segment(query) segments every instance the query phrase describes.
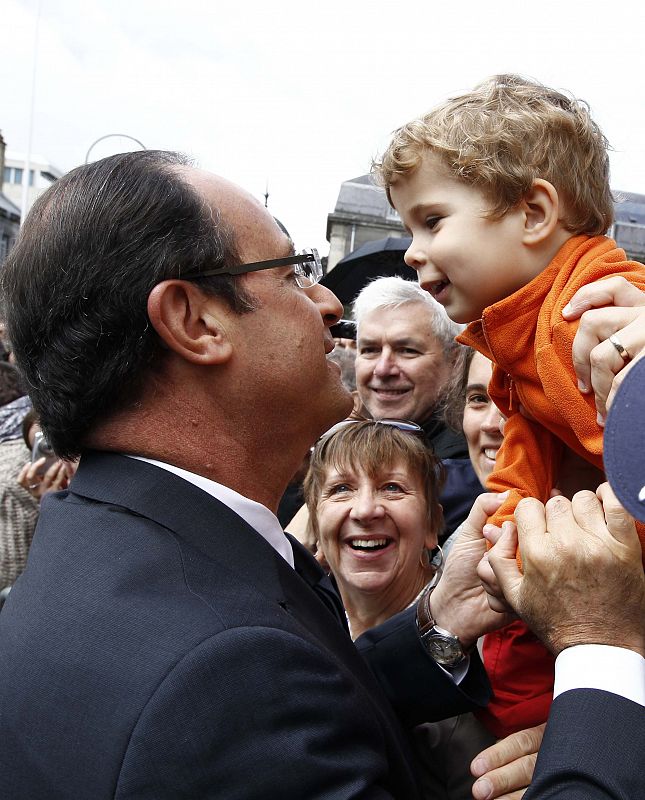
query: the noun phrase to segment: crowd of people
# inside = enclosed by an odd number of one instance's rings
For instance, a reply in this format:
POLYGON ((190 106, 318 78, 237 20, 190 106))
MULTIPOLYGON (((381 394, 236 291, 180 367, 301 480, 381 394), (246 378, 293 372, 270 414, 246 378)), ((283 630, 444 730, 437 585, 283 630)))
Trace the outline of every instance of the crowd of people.
POLYGON ((99 798, 360 798, 628 800, 645 795, 640 756, 645 745, 645 578, 639 536, 645 528, 645 445, 641 424, 645 383, 645 271, 603 235, 612 220, 605 140, 582 103, 516 76, 498 76, 399 129, 375 169, 413 239, 404 259, 419 272, 419 284, 388 277, 368 283, 352 304, 357 345, 335 349, 331 331, 344 312, 337 298, 321 284, 322 266, 315 250, 296 253, 284 226, 242 189, 170 152, 148 151, 118 155, 78 168, 59 179, 34 205, 0 277, 12 354, 21 369, 0 413, 4 454, 16 453, 3 481, 32 513, 11 552, 2 529, 2 581, 10 591, 0 614, 0 763, 4 796, 17 800, 99 798), (281 520, 303 505, 285 529, 281 520))

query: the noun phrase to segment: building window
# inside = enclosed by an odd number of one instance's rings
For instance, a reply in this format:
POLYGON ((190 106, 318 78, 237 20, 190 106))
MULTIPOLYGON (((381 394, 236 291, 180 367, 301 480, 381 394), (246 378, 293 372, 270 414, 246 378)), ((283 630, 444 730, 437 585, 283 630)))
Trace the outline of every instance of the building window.
POLYGON ((19 168, 15 167, 17 168, 13 168, 14 175, 13 179, 13 183, 16 184, 20 184, 22 183, 23 175, 23 168, 19 168))
POLYGON ((11 168, 5 166, 4 169, 3 179, 5 183, 9 183, 13 181, 12 180, 11 168))
POLYGON ((4 262, 9 250, 9 236, 3 233, 0 237, 0 264, 4 262))

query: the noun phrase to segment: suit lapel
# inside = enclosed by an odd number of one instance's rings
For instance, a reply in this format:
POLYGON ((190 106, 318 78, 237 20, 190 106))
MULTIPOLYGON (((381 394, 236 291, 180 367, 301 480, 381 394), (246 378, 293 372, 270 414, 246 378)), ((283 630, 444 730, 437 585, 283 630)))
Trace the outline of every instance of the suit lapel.
POLYGON ((312 589, 345 630, 349 633, 348 625, 344 607, 338 593, 327 575, 312 555, 302 545, 299 541, 289 534, 286 534, 292 546, 294 557, 294 564, 296 571, 300 576, 312 589))

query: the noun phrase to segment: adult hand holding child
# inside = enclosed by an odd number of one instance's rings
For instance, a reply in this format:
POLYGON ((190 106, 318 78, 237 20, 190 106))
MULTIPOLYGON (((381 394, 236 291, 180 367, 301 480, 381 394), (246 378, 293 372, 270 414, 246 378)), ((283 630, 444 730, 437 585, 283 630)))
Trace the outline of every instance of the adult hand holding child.
MULTIPOLYGON (((522 500, 515 511, 519 535, 514 526, 507 526, 488 555, 488 561, 497 581, 497 587, 507 601, 556 656, 564 650, 581 642, 626 647, 645 656, 645 634, 642 623, 645 613, 645 577, 640 562, 640 547, 633 520, 620 505, 608 484, 603 484, 595 495, 589 491, 578 492, 571 502, 561 496, 554 497, 545 505, 532 498, 522 500), (518 539, 525 574, 520 573, 515 558, 518 539), (603 601, 590 606, 588 596, 592 593, 603 601), (607 609, 611 609, 612 625, 607 624, 607 609)), ((491 581, 487 580, 487 588, 491 591, 491 581)))
POLYGON ((620 276, 613 276, 587 285, 578 290, 569 303, 563 310, 563 316, 568 320, 580 319, 580 324, 573 343, 572 353, 573 363, 581 392, 594 391, 597 411, 603 420, 616 392, 633 363, 645 353, 645 293, 620 276), (625 352, 622 356, 614 341, 618 343, 625 352))

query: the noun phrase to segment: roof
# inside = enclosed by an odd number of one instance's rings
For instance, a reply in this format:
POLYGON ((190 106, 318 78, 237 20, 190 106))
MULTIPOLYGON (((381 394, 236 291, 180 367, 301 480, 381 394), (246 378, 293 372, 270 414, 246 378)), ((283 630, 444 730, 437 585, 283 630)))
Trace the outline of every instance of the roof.
POLYGON ((20 209, 3 194, 0 191, 0 215, 5 216, 10 218, 15 217, 17 222, 20 220, 21 213, 20 209))
MULTIPOLYGON (((63 176, 64 172, 54 165, 43 155, 32 153, 30 156, 30 169, 39 169, 41 173, 45 174, 48 179, 55 180, 63 176)), ((26 154, 18 151, 7 149, 5 155, 5 165, 24 169, 26 161, 26 154)))
POLYGON ((369 216, 384 219, 393 214, 384 191, 381 187, 375 185, 370 175, 364 175, 342 183, 335 208, 335 213, 356 214, 363 216, 369 216))
POLYGON ((645 195, 628 192, 620 192, 618 191, 614 193, 616 199, 615 206, 615 214, 617 222, 629 222, 642 225, 645 225, 645 195))

